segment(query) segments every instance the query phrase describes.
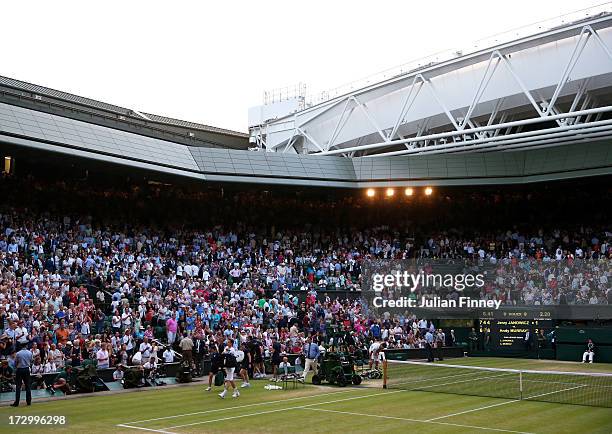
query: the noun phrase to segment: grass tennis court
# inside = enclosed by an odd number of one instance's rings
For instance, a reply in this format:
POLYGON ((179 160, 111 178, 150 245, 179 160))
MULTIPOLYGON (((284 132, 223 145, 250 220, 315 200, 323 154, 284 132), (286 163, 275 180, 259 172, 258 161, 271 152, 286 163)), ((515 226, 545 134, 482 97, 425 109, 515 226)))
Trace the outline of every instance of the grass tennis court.
MULTIPOLYGON (((380 388, 380 382, 366 382, 363 386, 342 388, 321 386, 308 386, 294 390, 280 391, 269 391, 262 389, 266 382, 254 380, 252 389, 243 390, 240 398, 222 400, 214 393, 204 393, 202 382, 186 386, 115 394, 93 395, 82 398, 33 403, 32 407, 0 408, 2 430, 6 432, 8 415, 65 415, 69 423, 63 427, 44 427, 46 431, 95 433, 102 432, 122 432, 126 433, 149 432, 174 433, 209 432, 274 433, 299 432, 321 433, 334 432, 406 432, 407 428, 426 433, 472 433, 476 432, 521 433, 612 433, 612 408, 607 408, 441 393, 380 388)), ((596 372, 612 372, 611 365, 586 365, 549 361, 474 358, 449 361, 457 364, 504 368, 596 372)), ((39 432, 42 427, 15 427, 14 432, 39 432)))
MULTIPOLYGON (((529 369, 525 367, 512 369, 495 367, 474 366, 469 363, 465 364, 439 362, 435 364, 415 361, 389 361, 386 368, 388 388, 415 391, 424 391, 507 399, 512 400, 526 400, 612 408, 612 374, 593 372, 592 364, 584 367, 582 372, 575 372, 576 364, 560 363, 560 369, 529 369)), ((536 367, 542 366, 542 363, 531 363, 536 367)))

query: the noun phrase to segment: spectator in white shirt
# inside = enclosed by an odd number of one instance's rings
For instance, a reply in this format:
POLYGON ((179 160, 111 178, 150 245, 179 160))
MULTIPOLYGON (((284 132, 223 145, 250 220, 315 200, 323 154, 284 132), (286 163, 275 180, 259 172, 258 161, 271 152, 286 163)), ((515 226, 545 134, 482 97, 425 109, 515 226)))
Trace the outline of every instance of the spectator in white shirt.
POLYGON ((28 332, 24 325, 23 321, 19 321, 18 326, 14 331, 15 335, 15 340, 19 343, 23 344, 27 344, 28 340, 28 332))
POLYGON ((120 364, 118 365, 117 365, 116 369, 113 373, 113 380, 116 381, 122 380, 124 376, 123 366, 120 364))
POLYGON ((153 370, 157 369, 157 364, 154 357, 150 357, 148 361, 143 365, 143 368, 149 370, 153 370))
POLYGON ((284 369, 287 368, 291 367, 291 365, 288 360, 287 356, 284 356, 281 363, 279 365, 281 372, 284 372, 284 369))
POLYGON ((174 361, 174 354, 171 348, 166 348, 166 349, 163 353, 163 358, 165 363, 173 363, 174 361))
POLYGON ((64 366, 64 353, 58 348, 56 348, 55 344, 51 344, 49 352, 49 357, 52 357, 53 362, 58 369, 64 366))
POLYGON ((48 360, 47 361, 44 366, 44 371, 43 369, 44 374, 53 373, 57 371, 55 364, 52 361, 48 360))
POLYGON ((144 337, 144 338, 143 342, 139 345, 139 350, 142 354, 143 361, 149 358, 151 354, 152 348, 152 347, 148 341, 148 337, 144 337))
POLYGON ((97 351, 96 356, 98 364, 98 368, 101 369, 105 369, 109 367, 109 353, 107 349, 107 345, 103 343, 100 349, 97 351))
POLYGON ((112 318, 111 322, 113 330, 116 331, 120 330, 121 326, 121 315, 120 317, 117 311, 115 311, 115 313, 112 318))

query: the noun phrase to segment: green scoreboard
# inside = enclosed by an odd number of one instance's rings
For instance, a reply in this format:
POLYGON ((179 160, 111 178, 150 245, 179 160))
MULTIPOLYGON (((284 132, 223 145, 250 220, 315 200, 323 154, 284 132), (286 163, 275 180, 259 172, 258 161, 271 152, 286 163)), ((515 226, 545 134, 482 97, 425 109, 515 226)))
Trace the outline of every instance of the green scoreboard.
POLYGON ((551 312, 545 309, 532 309, 528 310, 520 309, 505 309, 502 311, 480 311, 479 330, 484 341, 485 346, 494 351, 522 352, 535 350, 538 345, 538 336, 547 333, 554 327, 554 323, 551 312))

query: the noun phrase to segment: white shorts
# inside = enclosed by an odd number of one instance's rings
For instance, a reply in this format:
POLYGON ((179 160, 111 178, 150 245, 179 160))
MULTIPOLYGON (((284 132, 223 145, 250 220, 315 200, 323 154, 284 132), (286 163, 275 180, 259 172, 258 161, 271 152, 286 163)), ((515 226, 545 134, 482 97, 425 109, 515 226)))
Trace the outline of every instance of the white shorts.
POLYGON ((233 381, 234 379, 234 373, 235 369, 234 367, 228 368, 230 367, 227 367, 225 368, 226 376, 225 380, 228 381, 233 381))

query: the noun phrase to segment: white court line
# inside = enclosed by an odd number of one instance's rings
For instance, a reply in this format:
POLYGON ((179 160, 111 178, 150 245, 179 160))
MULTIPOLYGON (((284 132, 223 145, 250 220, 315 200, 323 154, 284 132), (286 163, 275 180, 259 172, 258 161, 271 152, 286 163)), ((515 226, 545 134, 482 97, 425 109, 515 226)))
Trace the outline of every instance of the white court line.
POLYGON ((348 389, 340 391, 296 397, 280 400, 268 401, 256 403, 216 409, 168 416, 154 418, 129 422, 125 422, 124 425, 128 425, 155 421, 182 417, 216 412, 229 410, 240 409, 250 407, 260 406, 269 404, 280 403, 311 398, 317 398, 321 396, 325 396, 332 395, 354 391, 356 389, 348 389))
MULTIPOLYGON (((427 420, 428 422, 450 417, 456 416, 482 410, 513 403, 520 402, 522 401, 520 399, 516 400, 513 400, 481 407, 473 409, 451 414, 430 419, 427 420)), ((575 389, 582 387, 587 387, 587 385, 579 385, 579 386, 541 394, 529 397, 522 398, 526 400, 549 395, 575 389)))
POLYGON ((515 373, 503 373, 505 374, 501 374, 492 376, 484 377, 480 377, 476 379, 470 379, 453 382, 432 385, 428 386, 420 387, 414 390, 416 391, 420 391, 424 389, 443 386, 450 385, 458 384, 472 381, 485 379, 496 378, 506 376, 515 373))
MULTIPOLYGON (((586 386, 586 385, 574 382, 562 382, 554 381, 536 380, 524 379, 523 382, 526 383, 541 383, 550 384, 571 385, 577 385, 586 386)), ((605 385, 594 385, 594 387, 603 388, 612 388, 612 385, 609 386, 605 385)))
POLYGON ((448 378, 453 378, 476 374, 476 372, 471 372, 469 373, 459 374, 440 377, 430 378, 418 380, 402 382, 398 383, 389 383, 389 380, 388 382, 392 387, 397 385, 410 384, 418 383, 423 382, 448 378))
POLYGON ((318 405, 323 405, 371 397, 406 392, 403 390, 398 390, 396 391, 377 393, 335 400, 303 405, 304 406, 289 407, 280 409, 270 410, 227 417, 210 420, 196 422, 168 427, 163 429, 167 430, 205 424, 229 420, 233 420, 241 418, 266 414, 284 411, 288 411, 306 408, 318 405))
POLYGON ((427 420, 427 422, 429 422, 445 418, 451 417, 468 413, 482 410, 499 406, 513 403, 518 402, 520 402, 520 400, 510 400, 512 401, 507 401, 477 408, 464 411, 446 415, 433 418, 427 420))
MULTIPOLYGON (((223 421, 284 411, 289 411, 299 409, 305 409, 315 411, 324 411, 359 416, 382 418, 388 419, 403 420, 412 422, 437 424, 477 429, 522 434, 533 434, 525 432, 502 429, 459 424, 447 422, 439 422, 436 420, 444 418, 481 410, 511 403, 518 402, 518 400, 509 401, 456 413, 427 420, 423 420, 406 418, 339 411, 334 410, 311 408, 315 406, 323 405, 383 395, 405 392, 404 390, 398 390, 389 392, 377 393, 323 402, 319 402, 300 406, 284 408, 227 417, 173 426, 162 429, 154 429, 132 426, 127 423, 116 425, 122 427, 166 434, 176 434, 168 430, 223 421)), ((291 398, 284 400, 270 401, 259 403, 218 409, 164 417, 132 422, 133 423, 161 420, 185 416, 215 412, 269 404, 304 399, 326 395, 331 395, 351 391, 347 390, 345 391, 335 392, 319 395, 291 398)), ((524 399, 531 399, 582 387, 586 387, 585 384, 574 387, 533 396, 524 399)), ((472 380, 464 380, 458 382, 448 383, 436 386, 461 383, 472 380)), ((506 373, 501 375, 486 377, 487 378, 494 378, 506 375, 506 373)))
POLYGON ((369 414, 361 413, 349 412, 325 409, 309 408, 303 408, 305 409, 315 411, 327 412, 357 416, 361 416, 377 418, 406 421, 418 423, 433 424, 466 428, 491 431, 512 433, 521 434, 535 434, 533 433, 495 428, 478 426, 435 421, 427 420, 423 420, 399 417, 369 414))
POLYGON ((169 431, 153 429, 140 427, 132 426, 125 424, 118 424, 117 427, 127 428, 131 429, 142 430, 150 432, 154 432, 166 434, 177 434, 169 431))
POLYGON ((527 397, 523 398, 523 399, 527 400, 544 396, 547 396, 552 394, 559 393, 566 391, 577 389, 577 388, 588 387, 588 385, 580 385, 573 387, 564 389, 557 391, 550 392, 532 396, 527 397))

